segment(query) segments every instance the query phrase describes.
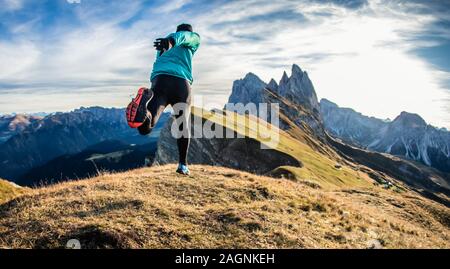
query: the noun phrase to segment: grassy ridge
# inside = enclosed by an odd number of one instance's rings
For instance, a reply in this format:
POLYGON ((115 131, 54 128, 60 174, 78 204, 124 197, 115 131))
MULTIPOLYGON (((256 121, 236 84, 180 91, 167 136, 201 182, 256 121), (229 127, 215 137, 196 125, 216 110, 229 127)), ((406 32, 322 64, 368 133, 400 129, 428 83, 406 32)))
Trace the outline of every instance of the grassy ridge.
POLYGON ((256 139, 272 148, 276 149, 289 155, 303 163, 303 168, 293 167, 283 167, 284 170, 290 172, 294 179, 315 181, 325 187, 336 187, 351 186, 368 187, 372 185, 373 180, 364 172, 356 171, 347 165, 328 147, 316 142, 304 132, 293 124, 291 128, 288 132, 279 129, 254 116, 242 115, 227 111, 224 113, 215 113, 194 107, 192 111, 193 115, 204 118, 210 121, 235 131, 240 134, 256 139), (279 142, 275 144, 271 143, 270 138, 278 137, 279 142), (339 161, 339 168, 336 167, 339 161))

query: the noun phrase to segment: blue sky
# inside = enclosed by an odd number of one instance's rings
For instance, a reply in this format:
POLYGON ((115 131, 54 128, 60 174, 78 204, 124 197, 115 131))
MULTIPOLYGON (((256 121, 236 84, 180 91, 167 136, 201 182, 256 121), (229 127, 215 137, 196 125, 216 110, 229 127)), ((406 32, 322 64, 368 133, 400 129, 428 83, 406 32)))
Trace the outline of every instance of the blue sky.
POLYGON ((314 0, 292 1, 255 0, 237 1, 214 0, 206 1, 175 0, 163 1, 124 0, 120 1, 102 0, 0 0, 0 113, 50 111, 67 111, 78 107, 95 105, 124 107, 137 87, 147 84, 154 58, 152 41, 174 30, 179 23, 190 22, 202 37, 202 45, 194 61, 194 92, 198 105, 202 101, 210 107, 222 107, 230 93, 233 81, 243 77, 249 72, 255 73, 267 82, 272 78, 278 79, 294 62, 309 73, 319 97, 329 99, 342 106, 351 107, 367 115, 392 119, 402 111, 418 113, 433 125, 450 129, 450 2, 437 0, 426 1, 412 0, 342 0, 326 1, 314 0))

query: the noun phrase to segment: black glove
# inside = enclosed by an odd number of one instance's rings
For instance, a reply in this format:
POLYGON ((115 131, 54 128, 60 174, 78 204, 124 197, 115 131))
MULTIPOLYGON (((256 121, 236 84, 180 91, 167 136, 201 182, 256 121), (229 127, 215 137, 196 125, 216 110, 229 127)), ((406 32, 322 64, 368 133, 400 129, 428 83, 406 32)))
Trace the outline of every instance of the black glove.
POLYGON ((154 43, 154 48, 155 46, 156 50, 163 52, 168 50, 170 47, 170 43, 169 39, 165 38, 158 38, 154 43))

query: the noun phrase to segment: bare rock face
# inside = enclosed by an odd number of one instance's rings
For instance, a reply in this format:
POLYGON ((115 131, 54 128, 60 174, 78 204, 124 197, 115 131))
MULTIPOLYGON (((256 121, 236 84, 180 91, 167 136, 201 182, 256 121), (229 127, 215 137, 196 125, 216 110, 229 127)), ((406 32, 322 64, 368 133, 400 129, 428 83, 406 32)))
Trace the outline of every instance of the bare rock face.
POLYGON ((274 92, 277 92, 279 86, 278 86, 277 82, 273 79, 271 79, 271 80, 267 86, 268 89, 274 92))
POLYGON ((231 94, 229 98, 229 103, 244 103, 242 104, 253 103, 258 104, 264 101, 263 94, 263 90, 267 85, 259 77, 252 73, 248 73, 243 79, 237 80, 233 83, 233 89, 231 94))
MULTIPOLYGON (((245 138, 210 138, 196 138, 191 140, 188 159, 191 164, 202 164, 222 166, 241 170, 259 174, 264 174, 280 166, 287 165, 300 167, 301 163, 292 157, 282 152, 272 149, 261 149, 261 145, 259 141, 247 137, 245 138)), ((173 120, 169 120, 165 128, 162 130, 154 162, 154 164, 160 165, 178 162, 178 152, 175 139, 171 136, 170 127, 173 120)), ((194 127, 191 132, 194 134, 194 127)))
POLYGON ((276 92, 281 96, 286 98, 295 103, 302 106, 308 110, 310 110, 315 116, 319 116, 320 112, 320 108, 316 93, 313 85, 311 81, 308 76, 307 72, 302 71, 298 65, 294 64, 292 67, 292 72, 291 77, 288 78, 285 72, 276 92))
POLYGON ((364 116, 350 108, 341 108, 334 103, 326 99, 321 99, 320 104, 321 112, 325 128, 332 136, 340 139, 347 143, 364 148, 376 139, 379 131, 387 126, 387 122, 376 118, 364 116))
POLYGON ((450 132, 444 130, 440 130, 426 123, 419 115, 403 112, 396 119, 378 133, 378 139, 369 144, 367 148, 374 151, 390 153, 390 154, 404 157, 407 159, 418 161, 438 169, 445 172, 450 172, 450 132))

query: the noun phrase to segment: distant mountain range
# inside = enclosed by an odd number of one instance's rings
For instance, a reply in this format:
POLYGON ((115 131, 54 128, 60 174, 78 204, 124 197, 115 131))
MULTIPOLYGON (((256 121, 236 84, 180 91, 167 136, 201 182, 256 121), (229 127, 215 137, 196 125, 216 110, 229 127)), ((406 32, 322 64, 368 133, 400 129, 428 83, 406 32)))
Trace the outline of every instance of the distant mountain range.
POLYGON ((367 117, 349 108, 342 108, 328 100, 322 99, 320 103, 321 112, 325 128, 332 136, 341 139, 347 143, 366 149, 379 152, 387 153, 411 160, 417 161, 445 172, 450 172, 450 132, 443 128, 439 129, 427 124, 419 115, 406 112, 403 112, 392 121, 386 121, 371 117, 367 117))
MULTIPOLYGON (((65 173, 83 176, 85 173, 74 167, 73 172, 69 172, 67 168, 76 163, 75 159, 88 156, 87 153, 94 154, 108 154, 116 151, 114 143, 105 143, 105 141, 115 141, 124 146, 120 150, 139 151, 142 147, 134 147, 130 145, 142 145, 151 143, 155 145, 158 137, 158 131, 170 114, 163 114, 163 119, 151 136, 147 137, 140 136, 137 131, 130 128, 126 123, 124 109, 92 107, 90 108, 82 108, 66 113, 57 113, 42 117, 22 115, 4 116, 0 119, 0 133, 2 140, 0 151, 0 177, 6 179, 26 185, 33 185, 43 179, 50 180, 57 180, 53 177, 57 175, 57 179, 68 178, 65 173), (53 165, 59 161, 54 159, 61 158, 68 158, 65 167, 59 170, 53 165), (93 150, 92 146, 103 143, 101 150, 93 150), (39 173, 30 173, 30 170, 39 168, 39 173)), ((120 165, 111 165, 118 167, 135 167, 134 163, 120 165)), ((150 157, 154 152, 156 147, 146 146, 145 148, 153 150, 148 152, 150 157)), ((108 167, 103 159, 103 167, 108 167)), ((144 163, 143 157, 140 163, 144 163)))
MULTIPOLYGON (((341 108, 327 99, 322 99, 319 104, 313 84, 306 71, 301 70, 300 66, 293 64, 290 78, 285 71, 279 83, 273 79, 267 84, 254 74, 249 72, 243 79, 235 81, 228 103, 279 103, 284 116, 304 130, 311 129, 313 134, 320 140, 324 141, 325 131, 332 136, 339 139, 353 146, 378 152, 387 153, 407 159, 419 162, 447 173, 450 172, 450 132, 443 128, 439 129, 427 124, 419 115, 406 112, 402 112, 394 121, 388 121, 365 116, 349 108, 341 108)), ((291 128, 281 117, 280 128, 285 129, 291 128)))

